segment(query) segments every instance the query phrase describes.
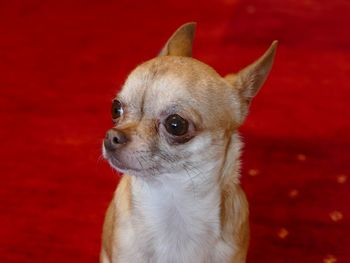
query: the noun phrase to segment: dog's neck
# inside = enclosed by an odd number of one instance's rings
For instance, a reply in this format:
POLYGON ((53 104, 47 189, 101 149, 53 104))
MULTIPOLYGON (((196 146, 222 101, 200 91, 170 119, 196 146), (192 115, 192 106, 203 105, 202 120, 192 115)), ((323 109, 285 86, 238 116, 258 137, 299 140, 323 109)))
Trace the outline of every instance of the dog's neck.
MULTIPOLYGON (((232 171, 238 172, 238 167, 232 167, 232 163, 238 165, 238 160, 240 152, 240 144, 238 136, 234 135, 227 142, 227 148, 223 156, 219 156, 217 160, 211 160, 201 164, 200 168, 185 171, 180 174, 166 174, 162 175, 162 179, 149 181, 138 177, 132 177, 132 197, 134 205, 132 212, 144 221, 139 224, 143 226, 141 231, 147 240, 152 240, 154 249, 164 249, 169 251, 153 251, 158 256, 160 254, 170 256, 163 258, 163 262, 171 262, 166 260, 177 258, 180 262, 187 262, 185 259, 182 261, 174 254, 176 249, 180 251, 189 251, 180 256, 187 258, 193 259, 193 253, 199 253, 205 251, 210 251, 211 247, 220 236, 220 213, 221 197, 224 179, 223 177, 238 177, 238 174, 232 174, 232 171)), ((204 253, 199 257, 205 257, 204 253)))

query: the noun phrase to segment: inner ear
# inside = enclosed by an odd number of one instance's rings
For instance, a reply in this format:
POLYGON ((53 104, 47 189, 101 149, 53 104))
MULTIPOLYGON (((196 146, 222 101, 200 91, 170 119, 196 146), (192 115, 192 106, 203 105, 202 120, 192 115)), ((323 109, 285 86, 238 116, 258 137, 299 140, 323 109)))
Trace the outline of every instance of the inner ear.
POLYGON ((236 74, 228 74, 225 78, 230 84, 238 89, 244 100, 250 101, 257 93, 267 78, 272 67, 278 42, 274 41, 266 52, 257 60, 236 74))
POLYGON ((196 27, 196 23, 192 22, 185 24, 178 28, 168 40, 165 45, 162 49, 158 56, 180 56, 191 57, 192 55, 192 48, 195 31, 196 27))
POLYGON ((242 103, 242 123, 248 112, 249 106, 253 98, 257 93, 265 81, 268 76, 272 66, 278 42, 274 41, 271 45, 269 49, 257 60, 236 74, 230 74, 225 77, 225 79, 231 86, 237 90, 241 99, 242 103))

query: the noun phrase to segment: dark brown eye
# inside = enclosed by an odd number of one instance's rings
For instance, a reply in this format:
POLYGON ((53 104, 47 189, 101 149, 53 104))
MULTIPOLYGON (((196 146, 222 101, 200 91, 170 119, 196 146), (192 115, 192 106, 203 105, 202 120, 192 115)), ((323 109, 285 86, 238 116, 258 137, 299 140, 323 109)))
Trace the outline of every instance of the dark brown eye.
POLYGON ((184 119, 180 116, 176 114, 174 114, 167 117, 164 124, 166 129, 169 134, 176 136, 180 136, 184 135, 188 132, 188 128, 189 126, 188 121, 184 119))
POLYGON ((123 110, 121 102, 118 100, 114 100, 112 104, 111 115, 112 113, 112 118, 115 119, 119 118, 123 114, 123 110))

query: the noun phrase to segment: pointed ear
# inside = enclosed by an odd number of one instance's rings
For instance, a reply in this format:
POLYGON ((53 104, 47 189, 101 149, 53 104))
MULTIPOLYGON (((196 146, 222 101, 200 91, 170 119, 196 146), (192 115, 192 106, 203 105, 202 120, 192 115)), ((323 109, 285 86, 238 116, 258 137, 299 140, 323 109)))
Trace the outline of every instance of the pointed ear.
POLYGON ((158 56, 182 56, 191 57, 192 55, 192 47, 194 36, 196 25, 196 23, 192 22, 185 24, 178 28, 175 32, 169 39, 165 45, 162 49, 158 56))
POLYGON ((274 41, 266 52, 257 60, 236 74, 230 74, 225 76, 225 80, 231 84, 234 88, 238 90, 241 98, 242 104, 242 121, 246 117, 250 103, 252 99, 258 92, 261 87, 264 83, 268 76, 273 64, 275 53, 277 46, 278 42, 274 41))

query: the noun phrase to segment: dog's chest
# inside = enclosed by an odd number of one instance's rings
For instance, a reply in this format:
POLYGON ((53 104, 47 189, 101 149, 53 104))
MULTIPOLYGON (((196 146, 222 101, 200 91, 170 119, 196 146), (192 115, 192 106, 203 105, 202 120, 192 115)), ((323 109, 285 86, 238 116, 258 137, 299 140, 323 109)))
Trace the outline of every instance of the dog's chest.
POLYGON ((123 230, 130 233, 133 238, 132 242, 127 243, 132 247, 126 248, 130 251, 135 251, 134 258, 137 253, 142 262, 185 262, 216 262, 217 254, 215 247, 221 250, 218 252, 224 256, 231 254, 228 247, 220 239, 220 220, 219 209, 220 199, 219 192, 214 189, 203 196, 199 197, 195 197, 196 193, 192 191, 183 191, 173 188, 170 190, 165 188, 154 191, 139 193, 135 198, 135 209, 127 227, 123 230))

